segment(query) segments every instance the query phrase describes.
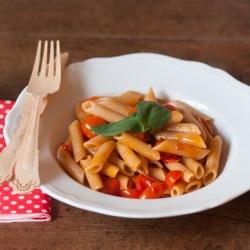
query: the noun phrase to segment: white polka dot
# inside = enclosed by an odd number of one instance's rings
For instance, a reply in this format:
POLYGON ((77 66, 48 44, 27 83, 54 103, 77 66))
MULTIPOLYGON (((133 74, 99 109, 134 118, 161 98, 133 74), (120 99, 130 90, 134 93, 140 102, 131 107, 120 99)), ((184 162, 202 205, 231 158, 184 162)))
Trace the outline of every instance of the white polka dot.
POLYGON ((44 200, 40 201, 44 204, 47 204, 47 200, 42 199, 44 200))
POLYGON ((4 105, 2 104, 0 104, 0 109, 3 109, 4 107, 4 105))
POLYGON ((32 202, 32 200, 27 200, 26 202, 27 204, 31 204, 32 202))
POLYGON ((35 199, 39 199, 41 197, 39 195, 35 195, 34 197, 35 199))
POLYGON ((24 199, 24 195, 23 197, 22 195, 17 198, 21 200, 24 199))
POLYGON ((8 206, 4 206, 3 208, 4 210, 8 210, 10 208, 8 206))
POLYGON ((4 115, 2 114, 0 114, 0 119, 3 119, 4 117, 4 115))
POLYGON ((5 100, 6 105, 7 104, 9 104, 13 101, 7 100, 5 100))
POLYGON ((34 208, 38 209, 39 207, 40 209, 40 205, 36 204, 35 206, 34 204, 34 208))
POLYGON ((17 203, 17 201, 11 201, 11 205, 16 205, 17 203))
POLYGON ((0 128, 1 130, 4 126, 2 123, 0 126, 0 128))
POLYGON ((14 210, 10 211, 11 214, 15 214, 18 213, 14 210))
POLYGON ((5 111, 6 115, 10 110, 8 109, 6 109, 5 111))
POLYGON ((4 200, 9 200, 9 197, 8 196, 4 196, 3 199, 4 200))
POLYGON ((13 192, 12 190, 11 195, 16 195, 17 194, 14 190, 13 192))
POLYGON ((32 210, 26 210, 26 213, 32 213, 32 210))
POLYGON ((45 209, 42 209, 43 214, 44 213, 45 213, 49 212, 45 209))
POLYGON ((20 209, 24 209, 24 205, 19 205, 18 208, 20 209))
POLYGON ((3 148, 4 147, 3 144, 0 144, 0 148, 3 148))
POLYGON ((7 191, 11 188, 8 187, 4 187, 3 190, 7 191))

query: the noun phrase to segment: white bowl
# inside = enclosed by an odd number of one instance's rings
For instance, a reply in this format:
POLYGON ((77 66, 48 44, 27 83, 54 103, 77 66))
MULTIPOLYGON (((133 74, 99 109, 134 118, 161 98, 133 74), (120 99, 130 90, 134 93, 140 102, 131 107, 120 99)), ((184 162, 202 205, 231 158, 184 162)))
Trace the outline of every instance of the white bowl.
MULTIPOLYGON (((250 88, 238 81, 222 70, 216 69, 201 63, 181 60, 162 55, 147 53, 138 53, 109 58, 95 58, 82 62, 69 65, 65 71, 60 91, 52 96, 44 114, 41 119, 40 134, 40 163, 41 189, 51 196, 63 202, 79 208, 108 215, 132 218, 150 218, 167 217, 188 214, 216 207, 250 190, 249 142, 250 117, 246 107, 250 107, 250 88), (197 191, 174 198, 164 198, 152 200, 140 200, 117 197, 93 191, 77 183, 65 174, 56 160, 56 150, 59 144, 66 138, 68 125, 74 118, 73 110, 76 102, 85 98, 95 95, 115 95, 127 90, 133 90, 145 93, 151 85, 154 89, 157 96, 162 98, 179 99, 193 106, 208 115, 214 118, 214 124, 223 138, 223 151, 221 165, 222 170, 217 179, 209 185, 197 191)), ((20 114, 20 107, 25 95, 24 90, 20 95, 12 111, 7 115, 4 135, 7 142, 11 139, 16 128, 20 114)))

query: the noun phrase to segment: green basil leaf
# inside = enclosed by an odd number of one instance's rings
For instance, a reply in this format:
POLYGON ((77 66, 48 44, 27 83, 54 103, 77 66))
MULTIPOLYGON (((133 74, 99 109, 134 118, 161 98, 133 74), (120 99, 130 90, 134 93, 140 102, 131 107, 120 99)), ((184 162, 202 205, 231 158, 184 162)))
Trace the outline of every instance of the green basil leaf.
POLYGON ((132 113, 132 114, 125 118, 119 121, 112 123, 105 124, 101 125, 97 125, 92 127, 91 130, 92 131, 95 133, 105 136, 111 136, 119 134, 125 131, 132 131, 136 132, 136 131, 140 132, 141 129, 138 121, 137 120, 136 113, 132 113))
POLYGON ((98 125, 91 128, 91 131, 104 136, 113 136, 121 133, 127 131, 135 132, 137 133, 144 132, 150 129, 154 129, 155 130, 159 129, 165 125, 170 117, 171 113, 169 110, 158 103, 150 101, 139 101, 137 105, 137 112, 131 114, 122 120, 112 123, 102 125, 98 125))

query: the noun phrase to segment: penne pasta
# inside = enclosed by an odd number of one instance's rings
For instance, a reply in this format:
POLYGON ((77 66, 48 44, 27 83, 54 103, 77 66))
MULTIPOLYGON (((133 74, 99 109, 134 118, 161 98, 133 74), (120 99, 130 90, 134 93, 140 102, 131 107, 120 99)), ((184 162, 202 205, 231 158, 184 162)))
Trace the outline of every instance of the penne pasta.
POLYGON ((179 196, 183 194, 184 194, 186 185, 188 185, 183 181, 181 180, 179 181, 174 185, 170 191, 171 198, 172 197, 174 197, 179 196))
POLYGON ((184 165, 182 163, 178 162, 170 162, 172 163, 167 163, 164 165, 168 168, 167 169, 171 171, 178 170, 183 172, 181 177, 183 181, 185 181, 187 183, 191 182, 195 177, 195 176, 194 172, 193 172, 184 165))
POLYGON ((68 136, 64 143, 59 146, 57 152, 57 158, 62 167, 68 175, 81 184, 104 193, 133 198, 149 198, 172 197, 195 191, 217 179, 222 149, 222 140, 220 136, 215 134, 215 129, 212 125, 212 119, 194 108, 178 100, 169 101, 157 98, 151 86, 145 94, 130 90, 116 96, 94 96, 82 102, 76 103, 74 111, 76 118, 68 127, 68 136), (158 189, 154 194, 148 191, 152 189, 148 185, 158 189))
POLYGON ((124 116, 127 116, 129 113, 131 109, 131 106, 125 104, 121 102, 116 98, 106 97, 104 97, 97 100, 96 103, 101 105, 124 116))
POLYGON ((160 160, 160 156, 159 152, 152 149, 151 145, 147 144, 141 140, 135 137, 129 133, 127 132, 125 132, 120 135, 116 136, 113 137, 118 141, 121 142, 133 150, 142 155, 148 159, 154 161, 160 160))
POLYGON ((189 193, 197 190, 201 188, 202 186, 202 180, 200 179, 193 179, 189 184, 188 182, 186 186, 185 187, 185 193, 189 193))
POLYGON ((106 121, 111 122, 115 122, 123 119, 125 116, 113 111, 113 110, 107 108, 93 101, 89 100, 82 103, 82 107, 83 109, 86 113, 100 117, 106 121))
POLYGON ((103 183, 99 174, 97 173, 90 173, 86 171, 87 169, 88 163, 90 162, 91 158, 91 157, 86 158, 88 159, 82 160, 81 159, 80 164, 84 171, 85 171, 86 177, 86 178, 91 189, 95 190, 99 190, 103 188, 103 183))
POLYGON ((86 170, 86 172, 93 173, 97 173, 101 171, 104 165, 107 161, 110 155, 115 147, 116 143, 112 141, 109 141, 105 142, 100 146, 91 160, 88 164, 86 170))
POLYGON ((182 156, 192 158, 198 160, 203 159, 210 151, 210 149, 205 148, 201 148, 191 145, 185 144, 187 143, 182 143, 176 140, 169 140, 167 139, 153 147, 154 150, 159 151, 165 152, 182 156))
POLYGON ((86 157, 87 153, 85 148, 83 147, 84 139, 83 141, 83 136, 81 131, 80 124, 78 120, 75 120, 70 124, 68 128, 72 145, 73 153, 75 161, 78 162, 82 159, 86 157))
POLYGON ((133 171, 138 171, 141 165, 141 161, 139 157, 135 154, 131 148, 124 144, 120 142, 117 142, 116 147, 117 150, 119 154, 124 161, 126 165, 130 167, 133 171))
POLYGON ((206 148, 206 145, 201 136, 196 134, 189 134, 178 132, 171 132, 165 131, 161 131, 157 133, 156 132, 155 137, 158 139, 162 139, 160 138, 171 140, 177 140, 184 143, 202 148, 206 148))
POLYGON ((63 146, 61 145, 60 145, 57 151, 57 158, 63 168, 73 179, 82 184, 84 183, 85 175, 83 170, 74 160, 71 156, 69 152, 65 150, 63 146))
POLYGON ((182 163, 194 173, 196 178, 199 179, 201 179, 204 175, 204 168, 201 163, 193 159, 189 158, 187 158, 183 157, 182 159, 182 163))
POLYGON ((222 144, 222 140, 220 136, 218 135, 211 139, 210 146, 210 153, 208 154, 205 166, 205 171, 203 179, 203 184, 206 185, 207 185, 212 182, 216 178, 218 174, 218 170, 221 153, 222 144))

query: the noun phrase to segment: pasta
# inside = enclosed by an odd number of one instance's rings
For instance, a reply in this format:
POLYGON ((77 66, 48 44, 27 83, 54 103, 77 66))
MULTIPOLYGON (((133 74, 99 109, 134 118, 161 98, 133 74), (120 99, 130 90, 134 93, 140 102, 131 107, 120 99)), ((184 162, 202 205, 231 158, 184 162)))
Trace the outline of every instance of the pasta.
POLYGON ((58 148, 57 153, 57 158, 63 169, 76 181, 94 190, 108 194, 131 198, 147 199, 180 196, 200 189, 215 180, 218 176, 222 149, 222 137, 215 133, 211 123, 212 119, 206 115, 179 100, 168 101, 157 98, 153 88, 149 88, 145 95, 131 90, 122 93, 116 96, 97 96, 76 103, 74 111, 76 118, 68 127, 68 135, 58 148), (103 123, 94 123, 95 119, 91 121, 95 124, 87 124, 87 119, 96 117, 102 119, 103 123))

